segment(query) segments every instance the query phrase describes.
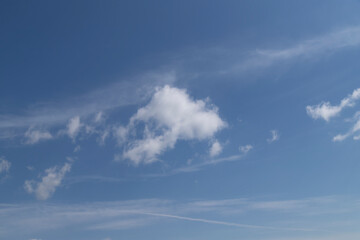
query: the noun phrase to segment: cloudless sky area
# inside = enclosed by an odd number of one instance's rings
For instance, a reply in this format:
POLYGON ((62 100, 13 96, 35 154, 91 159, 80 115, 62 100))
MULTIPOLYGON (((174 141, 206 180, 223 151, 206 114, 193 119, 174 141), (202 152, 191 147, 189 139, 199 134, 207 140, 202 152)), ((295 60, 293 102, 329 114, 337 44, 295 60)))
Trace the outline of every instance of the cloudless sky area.
POLYGON ((145 240, 218 240, 352 240, 360 238, 360 108, 360 0, 301 1, 289 0, 253 1, 171 0, 137 1, 16 1, 2 0, 0 7, 0 238, 11 240, 145 240))

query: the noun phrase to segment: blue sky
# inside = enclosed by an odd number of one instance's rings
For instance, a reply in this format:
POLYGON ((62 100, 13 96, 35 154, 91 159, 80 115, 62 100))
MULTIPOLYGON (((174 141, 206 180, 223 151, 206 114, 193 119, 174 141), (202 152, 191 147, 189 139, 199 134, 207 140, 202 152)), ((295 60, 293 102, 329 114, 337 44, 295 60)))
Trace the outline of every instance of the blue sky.
POLYGON ((160 1, 1 1, 0 6, 0 62, 0 237, 6 239, 47 240, 190 239, 307 240, 351 240, 360 238, 359 142, 360 138, 360 86, 358 62, 360 58, 360 1, 169 1, 160 1))

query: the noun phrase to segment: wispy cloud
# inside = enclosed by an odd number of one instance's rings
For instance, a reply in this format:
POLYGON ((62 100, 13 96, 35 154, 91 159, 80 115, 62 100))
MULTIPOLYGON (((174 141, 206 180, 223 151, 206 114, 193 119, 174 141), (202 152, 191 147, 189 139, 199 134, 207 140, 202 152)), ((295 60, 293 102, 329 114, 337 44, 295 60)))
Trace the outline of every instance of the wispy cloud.
POLYGON ((187 217, 175 215, 157 213, 139 212, 131 212, 134 214, 146 215, 160 217, 170 218, 188 221, 195 222, 207 223, 212 224, 229 226, 243 228, 258 229, 273 230, 294 231, 317 231, 313 229, 297 228, 282 228, 266 226, 258 225, 244 224, 229 222, 212 220, 208 219, 198 218, 187 217))
POLYGON ((341 50, 354 48, 360 46, 360 26, 348 26, 331 30, 320 35, 306 38, 295 42, 291 44, 283 43, 279 40, 276 47, 272 47, 264 48, 260 47, 253 49, 241 49, 237 46, 221 45, 210 48, 202 49, 189 49, 185 55, 183 50, 178 58, 183 66, 184 71, 191 78, 222 76, 227 74, 236 76, 240 74, 244 74, 272 67, 276 67, 279 64, 292 62, 293 63, 301 61, 315 61, 341 51, 341 50), (207 66, 209 67, 193 70, 193 65, 200 66, 207 66))
POLYGON ((279 140, 280 136, 279 135, 278 130, 271 130, 270 133, 271 133, 271 137, 267 139, 268 144, 269 143, 272 143, 279 140))
MULTIPOLYGON (((341 141, 339 142, 343 141, 349 137, 355 134, 360 131, 360 120, 358 120, 354 125, 347 133, 343 134, 339 134, 333 137, 333 140, 334 142, 341 141)), ((359 140, 359 138, 358 136, 354 136, 353 139, 355 140, 359 140)))
POLYGON ((0 174, 4 173, 8 173, 10 169, 11 165, 11 163, 3 157, 0 157, 0 174))
MULTIPOLYGON (((0 214, 4 217, 0 218, 0 230, 3 236, 10 238, 24 234, 36 235, 49 230, 53 232, 60 231, 70 226, 76 227, 77 231, 112 230, 135 228, 139 228, 143 226, 161 224, 168 219, 190 222, 209 224, 221 227, 222 226, 262 231, 277 231, 286 232, 290 231, 303 232, 325 232, 327 228, 319 229, 301 227, 299 223, 295 226, 287 226, 274 221, 264 222, 260 214, 270 210, 276 212, 284 218, 298 218, 302 212, 313 211, 332 208, 341 205, 340 199, 333 197, 321 197, 296 200, 268 201, 256 201, 248 199, 234 199, 191 201, 174 201, 158 199, 147 199, 107 202, 99 202, 79 204, 0 204, 0 214), (261 224, 247 223, 249 216, 254 220, 255 215, 261 224)), ((347 205, 349 211, 360 211, 355 199, 347 205)), ((304 215, 299 218, 306 222, 315 217, 311 215, 304 219, 304 215)), ((330 214, 322 211, 322 215, 330 214)))
POLYGON ((233 67, 233 70, 247 70, 262 67, 267 67, 278 62, 289 60, 297 58, 310 58, 318 57, 325 54, 329 54, 337 51, 344 48, 349 47, 354 47, 360 45, 360 27, 356 26, 354 27, 349 27, 345 28, 311 39, 305 40, 296 44, 292 46, 283 48, 275 49, 269 49, 263 50, 259 49, 254 52, 251 57, 244 61, 233 67))
POLYGON ((249 152, 249 151, 253 149, 253 146, 248 144, 247 145, 241 146, 239 148, 240 151, 245 154, 249 152))
POLYGON ((315 119, 321 118, 327 121, 336 116, 339 115, 342 110, 347 107, 352 107, 354 106, 356 101, 360 99, 360 88, 353 90, 353 93, 341 100, 340 104, 333 106, 328 102, 323 102, 317 105, 311 106, 307 106, 306 108, 307 114, 311 117, 315 119))
POLYGON ((51 133, 45 130, 41 130, 30 128, 25 132, 25 136, 26 140, 25 143, 28 144, 33 144, 37 143, 41 141, 48 140, 52 139, 53 137, 51 133))
MULTIPOLYGON (((309 116, 315 119, 321 118, 328 122, 332 118, 338 115, 342 112, 344 108, 351 107, 355 107, 356 103, 360 98, 360 88, 357 88, 350 94, 346 97, 342 99, 338 105, 331 105, 330 102, 323 102, 317 105, 311 106, 307 106, 306 109, 309 116)), ((339 142, 343 141, 349 137, 355 135, 359 130, 360 132, 360 127, 359 112, 356 112, 353 118, 349 119, 345 119, 345 122, 355 122, 352 128, 345 133, 334 136, 332 140, 335 142, 339 142)), ((353 139, 358 141, 358 136, 354 136, 353 139)))
POLYGON ((231 162, 240 160, 244 157, 243 153, 238 155, 233 155, 226 157, 212 159, 197 163, 187 166, 176 168, 168 172, 160 174, 150 174, 144 176, 146 177, 159 177, 175 175, 177 174, 184 173, 194 172, 202 170, 206 167, 226 162, 231 162))
MULTIPOLYGON (((208 159, 202 162, 190 164, 186 166, 175 168, 165 171, 161 173, 153 173, 145 174, 141 175, 129 176, 122 178, 111 177, 96 175, 90 175, 70 177, 66 179, 65 184, 75 184, 81 182, 97 182, 118 183, 122 183, 132 181, 137 181, 150 178, 158 178, 172 176, 174 175, 195 172, 203 170, 207 167, 214 166, 221 163, 238 161, 244 158, 245 154, 244 152, 243 154, 233 155, 225 157, 208 159)), ((115 161, 120 161, 117 155, 115 155, 115 161)))
MULTIPOLYGON (((292 200, 272 200, 266 201, 254 200, 245 198, 233 199, 216 200, 206 201, 196 201, 189 203, 189 208, 193 211, 213 211, 224 214, 228 215, 242 213, 250 211, 266 211, 283 212, 303 214, 310 214, 303 211, 306 210, 310 210, 311 208, 311 213, 315 214, 319 213, 318 209, 322 206, 331 205, 339 202, 342 199, 334 196, 325 196, 323 197, 317 197, 300 199, 292 200)), ((354 202, 351 204, 355 204, 354 202)))
POLYGON ((56 166, 45 170, 46 175, 42 177, 41 181, 38 182, 33 180, 26 180, 24 184, 24 187, 27 192, 31 194, 34 193, 39 200, 47 200, 55 191, 57 187, 59 187, 66 173, 70 171, 71 167, 71 163, 65 163, 63 167, 60 168, 56 166))

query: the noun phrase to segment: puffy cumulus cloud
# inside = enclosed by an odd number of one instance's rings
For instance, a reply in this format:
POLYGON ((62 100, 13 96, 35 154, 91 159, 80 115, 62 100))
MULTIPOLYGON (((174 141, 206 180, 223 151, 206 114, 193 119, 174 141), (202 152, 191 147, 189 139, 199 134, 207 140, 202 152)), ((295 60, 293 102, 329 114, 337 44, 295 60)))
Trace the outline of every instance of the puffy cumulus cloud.
POLYGON ((210 154, 211 157, 214 157, 220 154, 221 153, 223 148, 221 144, 217 141, 216 141, 212 143, 209 154, 210 154))
POLYGON ((9 172, 11 165, 11 163, 4 158, 2 157, 0 157, 0 175, 1 173, 5 173, 9 172))
POLYGON ((45 170, 45 176, 42 177, 41 181, 38 182, 33 180, 26 180, 24 184, 24 187, 27 192, 31 194, 34 193, 39 200, 45 200, 49 198, 55 191, 58 186, 60 186, 61 183, 66 173, 70 171, 71 169, 71 164, 69 163, 65 163, 63 167, 59 168, 61 167, 56 166, 45 170))
POLYGON ((249 145, 240 146, 239 149, 242 153, 246 154, 247 153, 254 148, 252 147, 254 146, 247 144, 249 145))
POLYGON ((78 134, 82 126, 82 125, 80 121, 80 117, 78 116, 76 116, 72 118, 68 121, 66 133, 67 131, 68 136, 74 140, 78 134))
POLYGON ((54 137, 49 133, 51 132, 39 130, 35 130, 31 128, 30 128, 25 132, 25 136, 26 140, 25 143, 28 144, 34 144, 39 142, 40 141, 52 139, 54 137))
POLYGON ((127 139, 128 144, 125 148, 123 154, 123 158, 131 160, 134 164, 145 163, 150 163, 156 161, 158 156, 166 150, 173 148, 178 140, 202 140, 211 138, 217 132, 227 125, 218 115, 218 109, 214 106, 209 104, 207 100, 193 100, 184 89, 180 89, 166 85, 166 86, 157 89, 149 103, 144 107, 140 108, 135 115, 131 117, 129 125, 126 128, 122 127, 117 128, 115 133, 119 140, 119 145, 127 139), (141 127, 143 130, 141 139, 128 140, 136 135, 136 131, 141 127))
POLYGON ((270 143, 274 142, 279 140, 280 137, 278 131, 276 130, 271 130, 270 133, 271 133, 271 137, 267 139, 267 142, 270 143))
POLYGON ((355 105, 356 100, 360 99, 360 88, 353 90, 353 93, 341 100, 340 104, 338 105, 333 106, 328 102, 323 102, 317 105, 309 106, 306 107, 307 114, 311 117, 315 119, 323 118, 326 122, 327 121, 336 116, 345 108, 347 107, 351 107, 355 105))

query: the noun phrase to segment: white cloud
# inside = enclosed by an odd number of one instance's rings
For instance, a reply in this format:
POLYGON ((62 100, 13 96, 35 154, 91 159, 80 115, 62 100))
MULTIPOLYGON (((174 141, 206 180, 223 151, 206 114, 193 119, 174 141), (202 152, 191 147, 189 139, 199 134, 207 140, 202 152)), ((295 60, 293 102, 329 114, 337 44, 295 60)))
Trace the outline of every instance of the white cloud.
POLYGON ((135 115, 131 119, 126 131, 121 129, 121 136, 126 136, 130 131, 135 131, 138 126, 144 124, 143 138, 130 141, 123 154, 123 158, 131 160, 134 164, 145 163, 150 163, 156 161, 158 156, 166 150, 173 148, 178 140, 203 140, 213 137, 215 133, 226 126, 226 123, 219 117, 216 106, 209 105, 207 101, 191 99, 185 90, 173 87, 167 86, 157 89, 149 104, 144 107, 139 109, 135 115))
POLYGON ((253 149, 253 146, 248 144, 249 145, 240 146, 239 149, 242 153, 246 154, 247 153, 252 149, 253 149))
POLYGON ((49 198, 55 191, 58 186, 60 186, 61 183, 66 173, 70 171, 71 169, 71 164, 69 163, 65 163, 63 167, 59 168, 58 166, 53 167, 45 170, 45 176, 43 176, 40 182, 37 182, 33 180, 26 180, 24 184, 25 191, 26 190, 29 194, 34 193, 39 200, 45 200, 49 198))
POLYGON ((307 114, 311 117, 315 119, 322 118, 326 121, 327 121, 331 120, 329 119, 337 115, 341 112, 342 108, 341 106, 330 106, 332 105, 328 102, 324 102, 317 105, 311 106, 307 106, 306 108, 307 114))
POLYGON ((279 140, 280 137, 278 131, 276 130, 272 130, 270 131, 271 135, 271 138, 267 139, 267 142, 270 143, 274 142, 278 140, 279 140))
POLYGON ((2 157, 0 157, 0 174, 4 172, 4 173, 8 173, 10 169, 11 165, 11 163, 2 157))
POLYGON ((335 142, 339 142, 344 141, 347 137, 348 139, 349 134, 339 134, 335 136, 334 136, 332 140, 335 142))
POLYGON ((222 152, 223 148, 221 144, 216 140, 211 146, 210 151, 209 153, 211 157, 214 157, 218 155, 222 152))
MULTIPOLYGON (((315 119, 321 118, 327 121, 336 116, 339 115, 344 108, 351 107, 355 106, 356 101, 360 99, 360 88, 357 88, 350 94, 346 97, 342 99, 338 105, 333 106, 328 102, 324 102, 317 105, 311 106, 307 106, 306 109, 309 116, 315 119)), ((360 129, 360 121, 359 119, 360 113, 358 110, 352 118, 347 118, 343 121, 348 122, 355 122, 352 128, 345 133, 336 135, 331 140, 335 142, 340 142, 357 133, 360 129)), ((354 136, 353 139, 358 140, 360 136, 354 136)))
POLYGON ((74 116, 76 117, 71 118, 68 123, 67 128, 67 132, 68 136, 74 140, 78 134, 82 125, 80 121, 80 117, 78 116, 74 116))
MULTIPOLYGON (((343 134, 339 134, 334 137, 333 136, 333 140, 334 142, 339 141, 343 141, 349 137, 357 133, 360 129, 360 120, 358 120, 351 129, 347 133, 343 134)), ((353 138, 354 140, 358 140, 359 138, 359 136, 354 136, 353 138)))
POLYGON ((175 143, 175 139, 169 139, 165 136, 159 136, 152 138, 148 138, 141 140, 135 141, 133 145, 129 149, 124 152, 123 157, 132 161, 137 165, 140 163, 150 163, 156 161, 157 159, 156 157, 163 152, 167 148, 173 148, 175 143))
POLYGON ((25 142, 27 144, 34 144, 39 142, 40 141, 52 139, 54 137, 48 131, 34 130, 31 128, 30 128, 26 131, 25 136, 27 138, 25 142))
POLYGON ((341 100, 340 104, 338 105, 333 106, 328 102, 323 102, 317 105, 309 106, 306 107, 307 114, 311 117, 315 119, 323 118, 325 121, 329 121, 332 118, 340 114, 341 111, 345 108, 354 106, 356 101, 360 98, 360 88, 353 90, 353 93, 341 100))

